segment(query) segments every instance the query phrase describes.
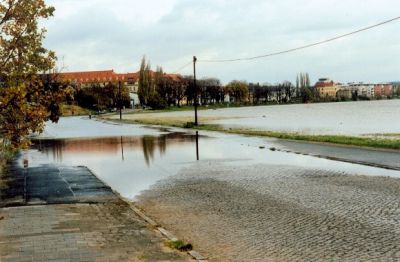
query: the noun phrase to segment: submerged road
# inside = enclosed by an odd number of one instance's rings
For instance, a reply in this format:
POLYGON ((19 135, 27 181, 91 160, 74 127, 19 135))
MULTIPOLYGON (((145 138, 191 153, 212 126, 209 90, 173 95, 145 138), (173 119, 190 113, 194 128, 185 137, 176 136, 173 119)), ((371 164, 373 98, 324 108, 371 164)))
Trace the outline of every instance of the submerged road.
MULTIPOLYGON (((149 129, 153 135, 146 136, 146 128, 134 125, 116 125, 75 118, 67 120, 68 125, 49 129, 47 134, 52 134, 53 140, 41 141, 37 151, 29 155, 31 161, 66 163, 76 165, 86 165, 114 190, 129 198, 133 198, 146 214, 182 239, 189 242, 211 261, 400 261, 400 171, 371 167, 380 164, 396 169, 400 163, 399 153, 394 151, 384 151, 305 143, 204 132, 199 139, 200 161, 195 161, 196 137, 179 129, 164 130, 149 129), (68 128, 74 129, 82 124, 90 131, 90 138, 80 138, 68 139, 68 128), (132 136, 128 137, 117 132, 109 134, 114 138, 98 138, 91 128, 92 124, 100 131, 103 125, 109 130, 123 130, 132 136), (57 128, 62 130, 62 140, 57 140, 57 128), (333 161, 328 159, 340 158, 344 161, 333 161), (344 162, 365 163, 357 165, 344 162)), ((99 136, 104 137, 106 133, 99 131, 99 136)))

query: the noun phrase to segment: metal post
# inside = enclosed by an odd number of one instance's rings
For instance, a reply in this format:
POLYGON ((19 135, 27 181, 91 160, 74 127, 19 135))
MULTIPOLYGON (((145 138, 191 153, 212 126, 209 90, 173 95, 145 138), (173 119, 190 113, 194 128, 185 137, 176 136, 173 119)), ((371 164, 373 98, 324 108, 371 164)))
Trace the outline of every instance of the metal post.
POLYGON ((198 95, 196 79, 196 64, 197 60, 196 56, 193 56, 193 60, 194 78, 194 99, 195 117, 195 126, 198 126, 198 117, 197 113, 198 101, 198 95))
POLYGON ((121 90, 121 82, 120 80, 118 85, 119 91, 119 108, 120 116, 120 120, 122 120, 122 105, 121 90))

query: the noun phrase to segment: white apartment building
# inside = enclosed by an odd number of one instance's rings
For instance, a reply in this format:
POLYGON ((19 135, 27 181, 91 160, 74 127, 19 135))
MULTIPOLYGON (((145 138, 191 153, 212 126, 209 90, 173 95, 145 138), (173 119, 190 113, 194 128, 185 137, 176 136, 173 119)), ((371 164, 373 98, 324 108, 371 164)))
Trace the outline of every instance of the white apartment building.
POLYGON ((375 95, 375 85, 373 84, 367 84, 360 82, 358 83, 349 83, 348 86, 354 90, 355 89, 357 90, 358 96, 364 96, 369 98, 373 98, 375 95))

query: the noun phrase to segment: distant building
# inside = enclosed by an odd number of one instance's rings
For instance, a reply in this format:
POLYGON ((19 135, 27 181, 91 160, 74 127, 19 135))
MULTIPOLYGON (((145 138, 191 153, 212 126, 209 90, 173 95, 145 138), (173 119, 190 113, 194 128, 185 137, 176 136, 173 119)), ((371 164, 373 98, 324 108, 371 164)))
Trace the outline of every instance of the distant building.
MULTIPOLYGON (((72 85, 78 88, 85 88, 89 87, 94 84, 97 84, 103 87, 110 83, 117 83, 121 82, 124 86, 128 88, 130 94, 131 102, 131 107, 141 104, 137 95, 139 87, 139 72, 131 73, 115 73, 114 70, 105 70, 103 71, 91 71, 71 72, 61 73, 59 74, 62 80, 67 81, 72 85)), ((164 76, 174 81, 179 81, 183 78, 179 75, 175 74, 164 74, 164 76)), ((154 72, 151 73, 154 74, 154 72)))
POLYGON ((60 73, 60 77, 65 81, 69 81, 71 84, 76 86, 80 88, 84 88, 89 86, 93 84, 100 84, 102 87, 111 82, 112 83, 121 82, 127 87, 128 87, 130 92, 137 92, 137 84, 139 77, 139 73, 133 73, 119 74, 114 72, 114 70, 106 70, 104 71, 90 71, 74 72, 60 73))
POLYGON ((337 97, 338 99, 347 100, 351 99, 355 93, 355 89, 347 86, 341 86, 337 92, 337 97))
MULTIPOLYGON (((137 93, 139 86, 139 72, 131 73, 115 73, 114 70, 107 70, 103 71, 88 71, 74 72, 60 73, 61 79, 68 81, 72 84, 78 87, 83 88, 87 87, 93 84, 100 84, 102 87, 109 83, 115 83, 122 82, 124 86, 128 88, 130 93, 137 93)), ((181 80, 181 76, 177 74, 165 74, 163 75, 175 81, 181 80)), ((151 73, 154 74, 154 72, 151 73)))
POLYGON ((138 97, 137 93, 133 93, 131 92, 129 93, 131 104, 131 108, 133 108, 140 105, 139 95, 138 97))
POLYGON ((375 97, 391 97, 393 94, 393 86, 390 84, 376 84, 374 87, 374 93, 375 97))
POLYGON ((400 96, 400 82, 398 81, 394 82, 389 83, 392 85, 393 91, 394 96, 400 96))
POLYGON ((358 82, 360 83, 350 83, 347 85, 351 88, 352 88, 357 91, 357 96, 360 97, 372 98, 375 97, 375 85, 373 84, 366 84, 362 82, 358 82))
POLYGON ((316 84, 315 83, 315 87, 321 97, 329 97, 336 98, 337 94, 337 92, 339 89, 340 88, 338 84, 328 78, 320 78, 316 84))

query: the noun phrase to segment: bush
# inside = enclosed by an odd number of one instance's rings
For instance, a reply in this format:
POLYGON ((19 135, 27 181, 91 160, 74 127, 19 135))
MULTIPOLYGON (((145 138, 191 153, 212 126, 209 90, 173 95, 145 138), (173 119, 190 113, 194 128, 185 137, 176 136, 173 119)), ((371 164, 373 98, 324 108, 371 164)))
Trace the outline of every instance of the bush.
POLYGON ((166 245, 171 248, 176 249, 183 252, 186 251, 191 251, 193 248, 192 244, 188 243, 185 242, 181 240, 176 240, 178 241, 168 241, 167 240, 166 245))
POLYGON ((193 128, 195 125, 195 123, 193 122, 187 122, 184 126, 184 128, 193 128))
POLYGON ((152 94, 151 94, 148 99, 147 105, 151 107, 151 108, 155 110, 164 109, 167 107, 167 104, 165 100, 161 98, 161 96, 156 92, 152 94))

